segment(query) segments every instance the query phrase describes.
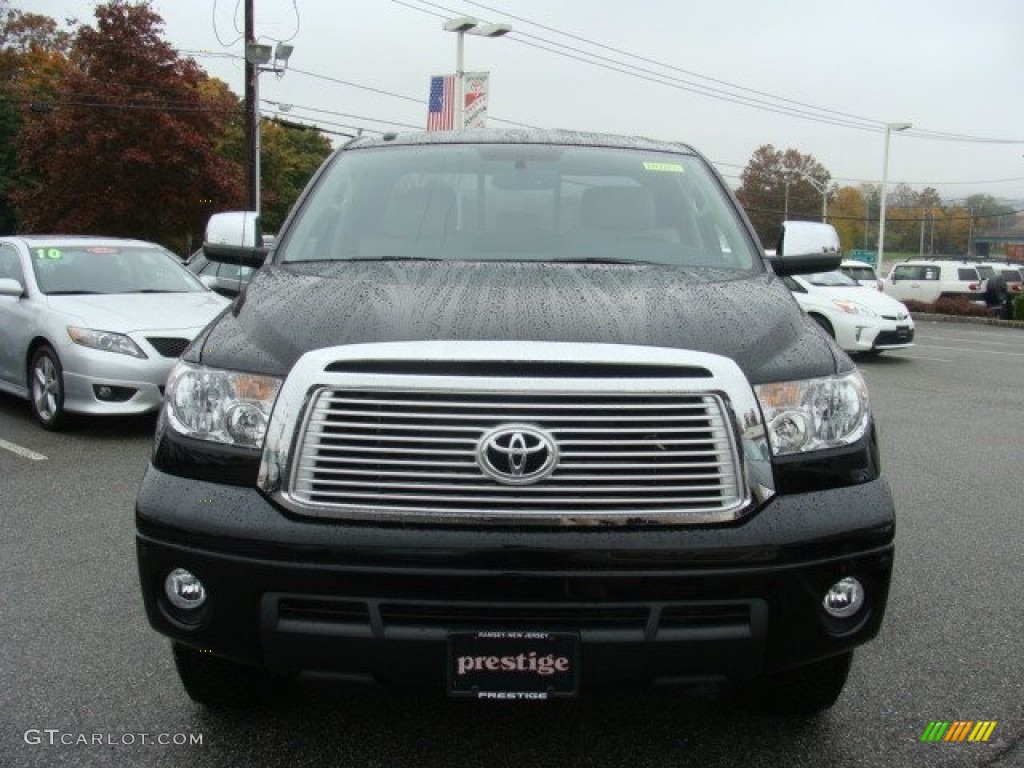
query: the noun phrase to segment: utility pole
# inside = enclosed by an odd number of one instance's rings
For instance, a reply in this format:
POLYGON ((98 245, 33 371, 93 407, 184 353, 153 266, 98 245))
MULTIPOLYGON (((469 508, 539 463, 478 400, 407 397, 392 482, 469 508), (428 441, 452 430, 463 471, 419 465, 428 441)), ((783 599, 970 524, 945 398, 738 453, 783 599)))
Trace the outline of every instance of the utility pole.
MULTIPOLYGON (((246 157, 246 210, 259 212, 259 190, 257 186, 259 182, 258 165, 259 161, 258 120, 259 110, 256 79, 258 75, 257 64, 251 61, 247 54, 244 67, 245 91, 246 157)), ((255 43, 254 30, 254 0, 245 0, 244 13, 244 42, 247 51, 250 44, 255 43)))

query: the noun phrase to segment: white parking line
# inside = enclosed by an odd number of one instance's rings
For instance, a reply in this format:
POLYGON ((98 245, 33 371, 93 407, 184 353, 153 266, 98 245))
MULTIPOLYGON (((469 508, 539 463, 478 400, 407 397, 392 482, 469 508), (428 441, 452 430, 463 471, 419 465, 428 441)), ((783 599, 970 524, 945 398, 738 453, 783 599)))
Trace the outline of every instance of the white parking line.
POLYGON ((1008 357, 1024 357, 1024 353, 1001 351, 1003 350, 993 350, 979 349, 975 347, 966 347, 948 346, 932 344, 919 344, 920 348, 933 349, 940 349, 960 351, 983 354, 991 354, 1008 357))
POLYGON ((974 344, 985 344, 989 345, 1016 348, 1021 348, 1021 343, 1017 340, 1010 342, 990 340, 994 338, 992 335, 978 334, 971 337, 963 337, 923 334, 916 334, 915 340, 938 340, 950 342, 964 342, 974 344))
POLYGON ((0 449, 4 449, 28 459, 35 461, 47 460, 49 458, 44 455, 10 442, 0 439, 0 449))
POLYGON ((947 359, 930 357, 914 355, 903 355, 908 359, 929 361, 945 363, 952 363, 955 361, 947 359))

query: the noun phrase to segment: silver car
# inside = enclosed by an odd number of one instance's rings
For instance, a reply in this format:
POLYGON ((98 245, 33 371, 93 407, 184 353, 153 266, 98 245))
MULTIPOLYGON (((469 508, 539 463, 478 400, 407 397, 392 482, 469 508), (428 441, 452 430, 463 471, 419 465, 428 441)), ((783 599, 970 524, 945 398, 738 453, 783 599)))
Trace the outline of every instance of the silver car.
POLYGON ((231 302, 209 290, 168 251, 156 244, 135 240, 90 237, 20 236, 0 238, 0 390, 29 399, 34 417, 45 429, 60 429, 67 412, 90 414, 137 414, 157 410, 162 402, 164 385, 172 365, 198 333, 231 302))

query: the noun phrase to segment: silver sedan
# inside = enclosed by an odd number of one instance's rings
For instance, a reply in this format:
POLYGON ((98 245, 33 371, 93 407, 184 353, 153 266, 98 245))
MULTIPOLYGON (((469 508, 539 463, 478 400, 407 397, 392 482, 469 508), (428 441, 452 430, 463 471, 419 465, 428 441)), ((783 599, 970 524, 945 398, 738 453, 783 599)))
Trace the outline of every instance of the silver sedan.
POLYGON ((203 328, 231 302, 209 290, 168 251, 153 243, 112 238, 20 236, 0 238, 0 390, 29 399, 34 418, 46 429, 60 429, 68 412, 88 414, 136 414, 157 410, 162 402, 164 385, 173 363, 203 328))

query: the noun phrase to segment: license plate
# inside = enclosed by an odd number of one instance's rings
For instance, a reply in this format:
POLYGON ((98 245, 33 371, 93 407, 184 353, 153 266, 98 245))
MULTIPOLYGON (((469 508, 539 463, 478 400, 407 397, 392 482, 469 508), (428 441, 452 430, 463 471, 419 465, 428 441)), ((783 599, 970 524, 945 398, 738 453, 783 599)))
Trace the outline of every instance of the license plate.
POLYGON ((578 689, 579 639, 577 634, 528 631, 483 631, 472 633, 453 633, 448 638, 448 692, 450 696, 502 700, 540 700, 575 696, 578 689))

